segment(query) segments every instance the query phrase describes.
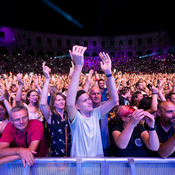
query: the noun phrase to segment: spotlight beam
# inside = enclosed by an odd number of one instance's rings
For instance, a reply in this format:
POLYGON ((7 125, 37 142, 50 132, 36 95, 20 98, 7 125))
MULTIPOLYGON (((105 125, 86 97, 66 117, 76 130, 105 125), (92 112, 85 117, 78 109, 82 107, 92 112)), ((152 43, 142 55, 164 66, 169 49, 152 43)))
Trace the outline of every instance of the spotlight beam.
POLYGON ((48 0, 40 0, 47 5, 49 7, 61 15, 69 21, 71 22, 80 28, 83 28, 84 26, 72 17, 67 13, 65 12, 60 8, 53 3, 48 0))
POLYGON ((70 57, 70 54, 66 54, 64 55, 58 56, 54 56, 55 59, 58 58, 70 57))

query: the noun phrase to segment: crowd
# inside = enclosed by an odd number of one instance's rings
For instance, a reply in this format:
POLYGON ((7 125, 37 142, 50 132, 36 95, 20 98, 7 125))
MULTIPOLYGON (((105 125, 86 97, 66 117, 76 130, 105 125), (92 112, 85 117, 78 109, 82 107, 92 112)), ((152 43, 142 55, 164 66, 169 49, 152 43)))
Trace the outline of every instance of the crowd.
MULTIPOLYGON (((149 69, 147 73, 138 72, 136 73, 131 73, 135 66, 142 67, 141 62, 146 66, 146 61, 134 61, 134 65, 129 65, 131 61, 126 62, 125 64, 114 60, 105 52, 100 52, 99 57, 96 61, 97 67, 86 67, 90 65, 84 57, 84 53, 87 48, 82 46, 75 45, 69 50, 70 58, 68 64, 71 66, 63 65, 69 69, 67 73, 62 73, 54 67, 49 64, 49 60, 38 60, 36 70, 32 69, 30 73, 26 72, 21 68, 1 74, 0 81, 0 164, 16 160, 21 159, 24 166, 28 165, 32 166, 36 157, 140 157, 159 157, 166 158, 175 156, 175 73, 173 73, 173 65, 170 64, 160 72, 156 66, 152 64, 152 60, 148 60, 155 69, 149 69)), ((156 63, 156 65, 161 68, 162 62, 156 63)), ((22 64, 27 61, 23 60, 22 64)), ((1 64, 1 68, 5 65, 1 64)))
MULTIPOLYGON (((18 54, 1 54, 0 52, 0 72, 3 73, 7 73, 11 71, 11 72, 16 73, 18 72, 25 73, 33 72, 39 74, 37 73, 42 73, 42 68, 41 70, 40 66, 44 60, 51 69, 52 69, 52 73, 68 73, 71 66, 70 61, 71 63, 71 58, 67 56, 61 56, 57 57, 49 56, 37 56, 18 54)), ((175 71, 175 54, 165 54, 163 55, 141 56, 130 56, 111 57, 112 65, 112 69, 117 69, 118 71, 131 73, 154 73, 152 72, 161 73, 174 73, 175 71)), ((94 57, 86 56, 85 55, 84 62, 83 72, 87 73, 92 69, 99 72, 101 71, 101 68, 99 63, 100 61, 100 57, 98 56, 94 57)))

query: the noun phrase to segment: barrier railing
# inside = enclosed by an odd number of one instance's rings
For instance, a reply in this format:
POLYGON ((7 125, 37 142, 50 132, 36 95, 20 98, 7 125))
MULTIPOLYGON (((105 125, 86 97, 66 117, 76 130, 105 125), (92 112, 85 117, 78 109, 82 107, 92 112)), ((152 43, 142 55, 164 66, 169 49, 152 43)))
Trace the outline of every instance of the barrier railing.
POLYGON ((175 159, 171 158, 164 159, 158 158, 132 158, 83 158, 82 159, 78 158, 39 158, 35 159, 35 164, 31 167, 27 166, 23 167, 21 159, 19 160, 4 164, 0 165, 0 175, 175 175, 175 159))

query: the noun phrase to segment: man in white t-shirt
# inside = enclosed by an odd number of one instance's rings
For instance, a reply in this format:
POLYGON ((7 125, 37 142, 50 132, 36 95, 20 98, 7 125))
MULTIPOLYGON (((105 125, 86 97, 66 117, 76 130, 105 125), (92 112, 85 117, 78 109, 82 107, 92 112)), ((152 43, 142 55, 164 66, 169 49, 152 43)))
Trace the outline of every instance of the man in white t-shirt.
POLYGON ((99 120, 115 106, 118 101, 118 97, 115 83, 113 77, 111 73, 111 60, 108 54, 100 53, 99 55, 102 61, 101 64, 101 68, 107 77, 107 82, 109 86, 109 91, 110 99, 105 103, 97 108, 93 109, 92 101, 87 93, 83 90, 78 90, 79 80, 81 72, 83 67, 84 61, 84 53, 87 47, 79 46, 75 45, 70 52, 71 57, 75 65, 70 84, 68 90, 67 94, 66 103, 67 111, 71 129, 72 139, 71 157, 103 157, 103 151, 100 131, 99 120))

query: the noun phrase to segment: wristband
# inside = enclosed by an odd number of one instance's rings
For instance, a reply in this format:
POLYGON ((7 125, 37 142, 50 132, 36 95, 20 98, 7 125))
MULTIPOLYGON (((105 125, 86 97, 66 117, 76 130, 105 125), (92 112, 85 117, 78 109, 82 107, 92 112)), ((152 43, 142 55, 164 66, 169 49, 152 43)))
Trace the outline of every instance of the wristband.
POLYGON ((111 75, 113 74, 109 74, 105 76, 110 77, 113 76, 111 75))
POLYGON ((96 78, 95 81, 98 81, 100 79, 96 78))
POLYGON ((147 127, 149 131, 154 131, 158 128, 157 127, 156 125, 154 128, 152 128, 148 126, 147 127))
POLYGON ((157 93, 152 93, 152 95, 159 94, 157 93))

